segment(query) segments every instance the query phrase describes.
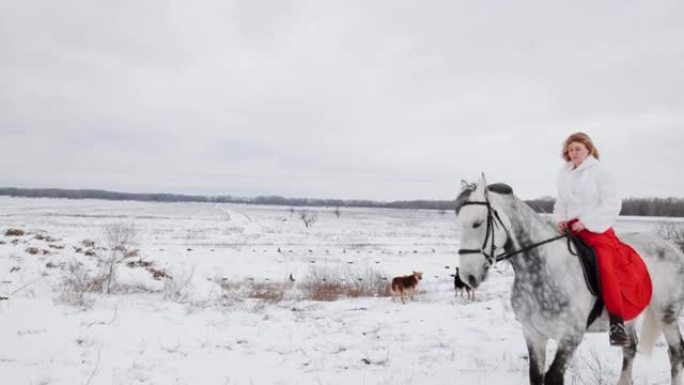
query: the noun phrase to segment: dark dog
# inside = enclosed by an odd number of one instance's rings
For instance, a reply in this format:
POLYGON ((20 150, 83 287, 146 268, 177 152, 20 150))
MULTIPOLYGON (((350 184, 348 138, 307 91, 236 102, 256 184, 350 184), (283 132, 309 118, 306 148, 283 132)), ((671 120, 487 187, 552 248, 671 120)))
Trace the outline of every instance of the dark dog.
POLYGON ((404 291, 408 289, 409 295, 412 301, 415 290, 418 283, 422 278, 422 272, 416 272, 414 271, 412 275, 398 277, 394 277, 391 284, 392 298, 394 302, 395 296, 399 293, 402 303, 404 303, 404 291))
POLYGON ((454 277, 454 287, 456 292, 456 296, 462 295, 466 297, 470 301, 474 301, 474 293, 475 295, 474 289, 472 289, 460 279, 459 274, 459 267, 456 267, 456 271, 454 277))

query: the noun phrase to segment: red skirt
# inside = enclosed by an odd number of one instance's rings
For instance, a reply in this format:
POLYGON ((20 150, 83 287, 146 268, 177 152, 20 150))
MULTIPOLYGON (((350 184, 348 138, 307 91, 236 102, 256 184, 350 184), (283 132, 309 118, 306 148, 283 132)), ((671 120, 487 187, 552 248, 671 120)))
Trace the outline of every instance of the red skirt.
POLYGON ((600 280, 601 292, 606 307, 611 314, 623 317, 625 321, 635 318, 644 310, 649 303, 652 295, 652 285, 649 273, 641 257, 633 248, 619 240, 612 228, 602 233, 596 233, 585 230, 575 233, 594 249, 596 253, 600 280))

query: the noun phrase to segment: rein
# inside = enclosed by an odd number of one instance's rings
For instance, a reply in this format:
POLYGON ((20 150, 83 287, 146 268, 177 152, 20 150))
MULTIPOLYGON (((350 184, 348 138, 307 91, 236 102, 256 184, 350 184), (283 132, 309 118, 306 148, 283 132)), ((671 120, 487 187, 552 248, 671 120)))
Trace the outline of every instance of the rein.
MULTIPOLYGON (((469 205, 481 205, 487 207, 487 225, 485 238, 480 249, 459 249, 457 254, 483 254, 487 259, 490 265, 494 263, 509 259, 518 254, 523 253, 540 246, 569 236, 567 233, 526 246, 521 249, 503 254, 495 255, 497 247, 494 241, 495 240, 494 227, 499 227, 499 223, 504 230, 510 241, 510 233, 500 218, 498 213, 491 205, 488 199, 484 201, 468 201, 463 203, 462 206, 469 205), (490 253, 486 252, 487 245, 490 235, 492 239, 491 242, 490 253)), ((571 239, 568 239, 568 247, 570 251, 569 243, 571 239)))
POLYGON ((516 251, 499 255, 496 258, 496 263, 510 258, 518 254, 523 253, 530 250, 540 246, 569 236, 567 234, 563 234, 558 236, 530 245, 516 251))

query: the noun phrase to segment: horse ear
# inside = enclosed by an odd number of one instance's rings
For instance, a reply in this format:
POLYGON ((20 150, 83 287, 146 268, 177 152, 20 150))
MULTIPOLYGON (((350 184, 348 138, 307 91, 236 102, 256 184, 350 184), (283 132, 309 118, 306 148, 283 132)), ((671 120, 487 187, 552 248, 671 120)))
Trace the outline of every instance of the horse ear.
POLYGON ((478 181, 477 187, 474 192, 475 195, 482 198, 487 199, 487 184, 486 179, 484 173, 482 173, 482 175, 479 182, 478 181))
POLYGON ((482 172, 482 177, 480 182, 481 184, 484 188, 484 192, 485 200, 488 200, 488 185, 484 172, 482 172))

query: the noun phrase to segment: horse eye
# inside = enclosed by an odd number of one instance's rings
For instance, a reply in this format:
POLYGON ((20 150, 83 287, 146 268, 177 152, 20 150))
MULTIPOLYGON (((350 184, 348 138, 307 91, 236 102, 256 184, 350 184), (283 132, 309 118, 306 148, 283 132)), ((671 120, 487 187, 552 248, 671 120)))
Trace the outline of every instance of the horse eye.
POLYGON ((472 228, 477 228, 481 226, 482 222, 480 221, 481 222, 477 222, 472 225, 474 227, 472 228))

